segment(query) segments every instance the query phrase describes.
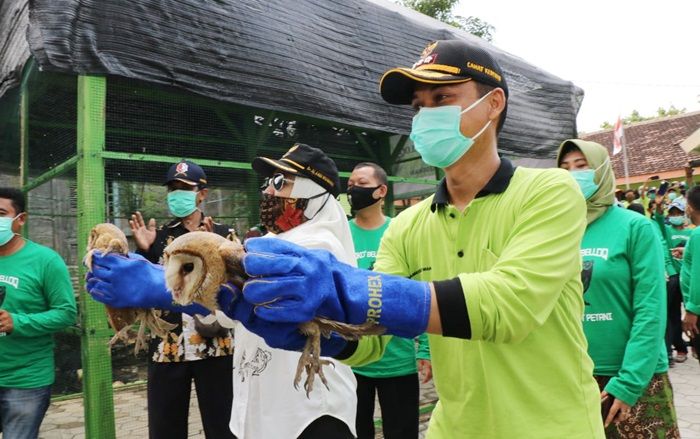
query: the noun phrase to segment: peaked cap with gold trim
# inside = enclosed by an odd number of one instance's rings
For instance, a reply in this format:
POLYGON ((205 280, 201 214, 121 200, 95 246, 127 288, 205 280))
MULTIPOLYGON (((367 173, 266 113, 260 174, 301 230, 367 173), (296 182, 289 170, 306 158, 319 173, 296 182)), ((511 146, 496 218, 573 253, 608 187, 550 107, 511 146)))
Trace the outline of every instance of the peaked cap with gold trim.
POLYGON ((310 179, 318 184, 334 196, 338 197, 340 190, 339 174, 335 162, 320 149, 309 146, 305 144, 297 143, 290 148, 279 160, 276 160, 265 157, 258 157, 253 160, 252 165, 253 169, 259 174, 266 177, 270 177, 276 172, 280 171, 295 175, 300 175, 310 179))
POLYGON ((431 43, 424 49, 418 61, 411 67, 399 67, 387 71, 380 80, 380 91, 384 100, 390 104, 405 105, 411 103, 416 83, 437 84, 463 83, 472 80, 496 87, 502 88, 508 98, 508 87, 502 70, 492 55, 476 44, 461 40, 440 40, 431 43))

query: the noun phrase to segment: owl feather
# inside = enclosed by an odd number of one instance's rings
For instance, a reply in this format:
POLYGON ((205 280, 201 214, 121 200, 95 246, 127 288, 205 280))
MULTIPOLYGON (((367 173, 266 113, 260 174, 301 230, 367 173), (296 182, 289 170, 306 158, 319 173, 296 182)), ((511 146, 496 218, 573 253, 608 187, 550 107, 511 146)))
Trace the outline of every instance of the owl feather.
MULTIPOLYGON (((165 321, 160 318, 161 310, 129 308, 116 308, 105 306, 109 323, 116 333, 109 342, 110 346, 114 345, 119 339, 128 344, 130 340, 131 327, 136 323, 140 323, 135 339, 135 354, 147 347, 147 338, 146 329, 161 337, 167 337, 168 332, 177 326, 165 321)), ((112 253, 128 255, 128 244, 125 234, 115 225, 108 223, 97 224, 91 231, 88 240, 87 251, 84 262, 90 272, 92 270, 93 256, 96 251, 106 254, 112 253)))
MULTIPOLYGON (((164 263, 166 271, 166 283, 172 294, 175 302, 182 305, 187 305, 194 302, 201 304, 213 313, 209 320, 217 319, 223 326, 227 327, 227 319, 218 308, 217 299, 221 286, 229 282, 241 289, 247 277, 242 265, 245 250, 239 242, 232 242, 214 233, 197 231, 180 236, 167 246, 164 252, 164 263)), ((297 389, 304 371, 307 377, 304 386, 307 396, 312 392, 316 374, 328 389, 327 380, 323 372, 323 365, 333 365, 330 361, 321 358, 321 337, 329 338, 333 332, 348 340, 357 340, 364 335, 378 335, 384 333, 385 328, 371 321, 360 325, 353 325, 317 317, 310 321, 300 324, 299 331, 308 338, 298 364, 293 384, 297 389)))

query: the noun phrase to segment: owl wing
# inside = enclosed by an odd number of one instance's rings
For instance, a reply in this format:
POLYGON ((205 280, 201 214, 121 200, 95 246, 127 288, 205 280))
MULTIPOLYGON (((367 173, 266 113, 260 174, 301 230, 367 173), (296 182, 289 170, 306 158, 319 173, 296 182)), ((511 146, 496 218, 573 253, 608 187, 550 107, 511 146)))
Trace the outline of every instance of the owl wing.
POLYGON ((225 264, 227 277, 234 285, 240 289, 243 287, 243 283, 247 280, 248 276, 246 274, 242 264, 243 257, 245 253, 243 248, 239 243, 238 245, 227 242, 219 246, 219 253, 225 264))

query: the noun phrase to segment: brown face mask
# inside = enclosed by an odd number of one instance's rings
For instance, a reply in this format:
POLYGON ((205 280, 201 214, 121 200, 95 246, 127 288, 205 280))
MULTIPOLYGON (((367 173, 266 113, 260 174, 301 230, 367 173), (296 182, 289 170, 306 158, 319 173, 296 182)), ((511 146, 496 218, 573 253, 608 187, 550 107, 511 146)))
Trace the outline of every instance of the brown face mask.
POLYGON ((309 200, 300 198, 283 198, 268 194, 263 193, 259 206, 260 210, 260 220, 267 230, 273 233, 278 234, 285 232, 307 221, 304 212, 308 205, 309 200))

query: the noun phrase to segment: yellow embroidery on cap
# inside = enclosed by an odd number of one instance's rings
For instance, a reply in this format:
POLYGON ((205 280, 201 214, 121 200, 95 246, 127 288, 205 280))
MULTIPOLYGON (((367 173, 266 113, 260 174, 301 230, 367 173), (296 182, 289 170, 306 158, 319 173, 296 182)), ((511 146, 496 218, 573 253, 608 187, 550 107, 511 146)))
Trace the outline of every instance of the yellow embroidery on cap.
POLYGON ((459 68, 452 66, 440 64, 426 64, 415 67, 416 70, 432 70, 437 71, 444 72, 456 75, 462 71, 459 68))
POLYGON ((486 68, 484 72, 485 74, 490 76, 494 78, 496 81, 501 82, 502 76, 497 73, 494 71, 490 69, 486 68))
MULTIPOLYGON (((282 170, 293 174, 297 173, 297 170, 293 169, 294 168, 284 166, 282 165, 278 162, 271 159, 265 157, 261 157, 261 159, 275 167, 282 170)), ((280 159, 282 160, 289 161, 288 159, 280 159)))
POLYGON ((502 78, 500 74, 499 74, 493 70, 482 65, 478 64, 468 61, 466 67, 477 71, 493 78, 498 82, 501 82, 502 78))
POLYGON ((470 62, 469 60, 467 63, 467 67, 469 68, 483 73, 484 69, 484 66, 470 62))
POLYGON ((326 176, 319 171, 315 169, 310 166, 306 166, 306 171, 317 177, 321 179, 325 182, 332 187, 334 184, 331 179, 326 176))
POLYGON ((283 157, 283 158, 279 160, 284 161, 293 165, 299 168, 300 169, 304 169, 304 166, 292 160, 283 157))

